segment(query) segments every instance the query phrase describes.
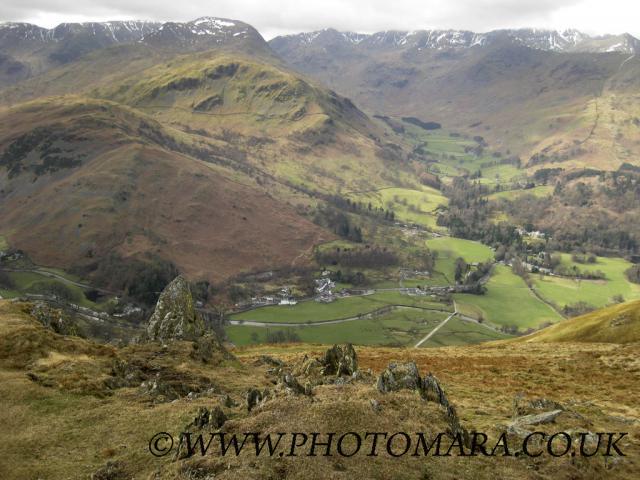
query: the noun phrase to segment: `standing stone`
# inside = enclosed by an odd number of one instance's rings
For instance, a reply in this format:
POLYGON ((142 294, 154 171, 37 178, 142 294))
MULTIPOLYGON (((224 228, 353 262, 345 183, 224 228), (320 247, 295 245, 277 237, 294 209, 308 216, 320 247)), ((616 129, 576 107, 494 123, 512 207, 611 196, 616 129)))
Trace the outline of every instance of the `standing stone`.
POLYGON ((182 276, 178 276, 164 289, 159 298, 153 314, 150 319, 147 328, 147 335, 150 340, 193 340, 203 335, 205 331, 205 326, 202 317, 196 312, 192 295, 188 283, 182 276))

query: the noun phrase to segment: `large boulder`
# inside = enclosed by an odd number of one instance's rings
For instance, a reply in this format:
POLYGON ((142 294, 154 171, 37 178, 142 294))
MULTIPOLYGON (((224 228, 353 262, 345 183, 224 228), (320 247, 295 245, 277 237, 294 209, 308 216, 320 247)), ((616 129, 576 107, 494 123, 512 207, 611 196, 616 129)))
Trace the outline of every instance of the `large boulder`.
POLYGON ((159 298, 154 312, 149 321, 147 328, 147 335, 150 340, 194 340, 202 336, 205 332, 205 325, 201 316, 196 312, 192 295, 188 283, 182 276, 178 276, 164 289, 159 298))

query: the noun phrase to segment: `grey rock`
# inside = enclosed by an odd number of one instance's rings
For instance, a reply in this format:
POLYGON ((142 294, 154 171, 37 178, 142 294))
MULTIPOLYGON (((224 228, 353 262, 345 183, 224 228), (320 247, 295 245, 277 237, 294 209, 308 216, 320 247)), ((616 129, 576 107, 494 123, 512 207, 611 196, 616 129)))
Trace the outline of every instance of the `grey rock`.
POLYGON ((281 378, 280 383, 288 393, 291 393, 297 395, 303 395, 307 393, 307 391, 298 381, 291 373, 284 373, 281 378))
POLYGON ((557 409, 555 410, 538 414, 527 415, 519 417, 512 422, 512 425, 522 426, 533 425, 545 424, 553 422, 559 414, 560 415, 564 410, 557 409))
POLYGON ((565 407, 561 404, 553 400, 546 398, 540 398, 528 399, 523 394, 519 394, 514 397, 513 410, 514 418, 546 411, 555 410, 565 410, 565 407))
POLYGON ((256 407, 263 404, 266 400, 268 396, 268 390, 261 391, 255 388, 251 388, 247 393, 246 397, 247 409, 249 412, 256 407))
POLYGON ((422 391, 422 382, 415 362, 397 363, 392 362, 378 377, 376 386, 379 391, 385 393, 404 389, 422 391))
POLYGON ((346 375, 351 376, 358 370, 357 357, 355 350, 350 342, 349 344, 339 345, 335 345, 326 351, 320 362, 323 366, 322 374, 325 375, 337 375, 335 376, 346 375))
POLYGON ((221 399, 221 401, 222 405, 228 408, 232 408, 238 405, 237 404, 228 394, 225 394, 221 399))
POLYGON ((150 319, 147 328, 147 335, 150 340, 194 340, 202 336, 205 332, 205 325, 201 316, 196 312, 192 295, 188 283, 182 276, 178 276, 166 287, 160 295, 153 314, 150 319))
POLYGON ((219 406, 216 406, 210 409, 204 407, 200 407, 194 419, 190 424, 186 426, 185 430, 189 430, 192 426, 198 429, 209 428, 218 429, 222 427, 227 420, 227 418, 223 411, 219 406))
POLYGON ((430 373, 422 380, 422 393, 425 399, 436 402, 445 407, 449 406, 448 399, 437 378, 430 373))

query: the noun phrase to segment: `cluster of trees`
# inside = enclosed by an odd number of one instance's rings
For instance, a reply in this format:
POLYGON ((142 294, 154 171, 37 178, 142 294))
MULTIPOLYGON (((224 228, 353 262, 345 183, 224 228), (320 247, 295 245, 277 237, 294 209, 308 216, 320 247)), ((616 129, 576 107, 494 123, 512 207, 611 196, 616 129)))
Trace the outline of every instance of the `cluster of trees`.
POLYGON ((391 221, 395 221, 395 214, 392 210, 374 206, 371 202, 359 202, 337 195, 330 195, 325 197, 326 201, 340 210, 354 213, 359 215, 363 215, 380 220, 391 221))
POLYGON ((596 310, 596 307, 583 301, 580 301, 575 303, 565 305, 562 310, 565 315, 569 317, 573 317, 582 315, 590 312, 596 310))
POLYGON ((574 262, 582 264, 594 264, 598 261, 596 255, 592 254, 587 254, 573 253, 571 257, 574 262))
POLYGON ((488 245, 496 246, 501 245, 509 246, 522 244, 522 239, 515 226, 504 223, 494 223, 491 218, 497 206, 487 201, 486 196, 490 193, 487 187, 481 184, 462 177, 456 177, 451 184, 444 187, 443 192, 450 199, 449 206, 440 212, 437 219, 437 224, 449 228, 453 236, 480 241, 488 245))
POLYGON ((633 266, 626 270, 625 273, 629 281, 638 284, 640 284, 640 265, 633 265, 633 266))
POLYGON ((5 272, 1 271, 0 272, 0 288, 6 289, 9 290, 14 288, 15 284, 13 280, 9 274, 5 272))
POLYGON ((76 303, 81 300, 82 297, 80 293, 68 286, 58 282, 53 281, 42 281, 33 283, 29 288, 30 293, 52 296, 64 301, 76 303))
POLYGON ((590 280, 597 280, 606 279, 606 274, 600 270, 582 270, 575 266, 559 266, 554 269, 554 273, 558 274, 558 275, 590 280))
POLYGON ((314 223, 330 230, 341 237, 357 243, 361 243, 363 239, 362 231, 360 226, 354 225, 346 214, 334 208, 328 206, 326 207, 319 207, 315 214, 313 219, 314 223))
MULTIPOLYGON (((275 331, 267 330, 265 336, 265 341, 268 343, 297 343, 302 341, 300 337, 292 328, 288 328, 284 330, 277 330, 275 331)), ((252 339, 257 338, 257 334, 254 338, 252 334, 252 339)))
POLYGON ((316 253, 316 261, 321 265, 339 265, 354 268, 378 268, 397 265, 399 261, 398 256, 393 252, 387 248, 371 247, 367 245, 363 248, 351 249, 344 249, 338 248, 316 253))
POLYGON ((523 197, 502 201, 501 208, 518 223, 523 224, 529 223, 546 232, 552 237, 547 246, 549 250, 568 251, 588 251, 600 255, 624 255, 637 253, 640 246, 640 231, 634 219, 640 214, 640 183, 631 174, 616 172, 605 174, 596 182, 567 181, 565 176, 558 180, 552 196, 539 198, 523 197))
POLYGON ((367 284, 367 279, 364 273, 357 271, 347 271, 343 272, 340 270, 332 273, 330 279, 336 282, 347 283, 356 286, 362 286, 367 284))
POLYGON ((463 258, 459 257, 455 260, 454 273, 454 278, 456 283, 461 284, 472 285, 479 282, 481 279, 489 273, 492 267, 492 262, 479 263, 474 270, 463 258))
POLYGON ((165 287, 169 283, 180 273, 174 264, 156 256, 150 255, 143 259, 123 258, 114 253, 105 256, 98 262, 86 268, 76 271, 82 276, 90 276, 97 284, 112 290, 121 291, 130 299, 147 306, 153 306, 157 301, 159 295, 165 287))

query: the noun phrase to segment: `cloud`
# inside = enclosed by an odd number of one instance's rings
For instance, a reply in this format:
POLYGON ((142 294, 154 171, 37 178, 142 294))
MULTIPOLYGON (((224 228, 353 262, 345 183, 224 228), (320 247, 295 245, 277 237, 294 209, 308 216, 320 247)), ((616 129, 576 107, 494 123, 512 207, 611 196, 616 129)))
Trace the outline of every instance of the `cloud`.
POLYGON ((640 33, 640 28, 635 20, 640 16, 640 5, 632 0, 518 0, 404 0, 325 0, 321 1, 279 0, 197 0, 177 2, 173 0, 156 0, 152 2, 137 0, 3 0, 0 6, 0 21, 27 21, 49 27, 65 21, 76 21, 136 19, 188 21, 206 15, 238 19, 252 24, 267 38, 280 34, 316 30, 329 27, 345 30, 368 32, 393 29, 404 30, 439 28, 469 29, 475 31, 520 27, 559 28, 575 27, 588 33, 640 33))

